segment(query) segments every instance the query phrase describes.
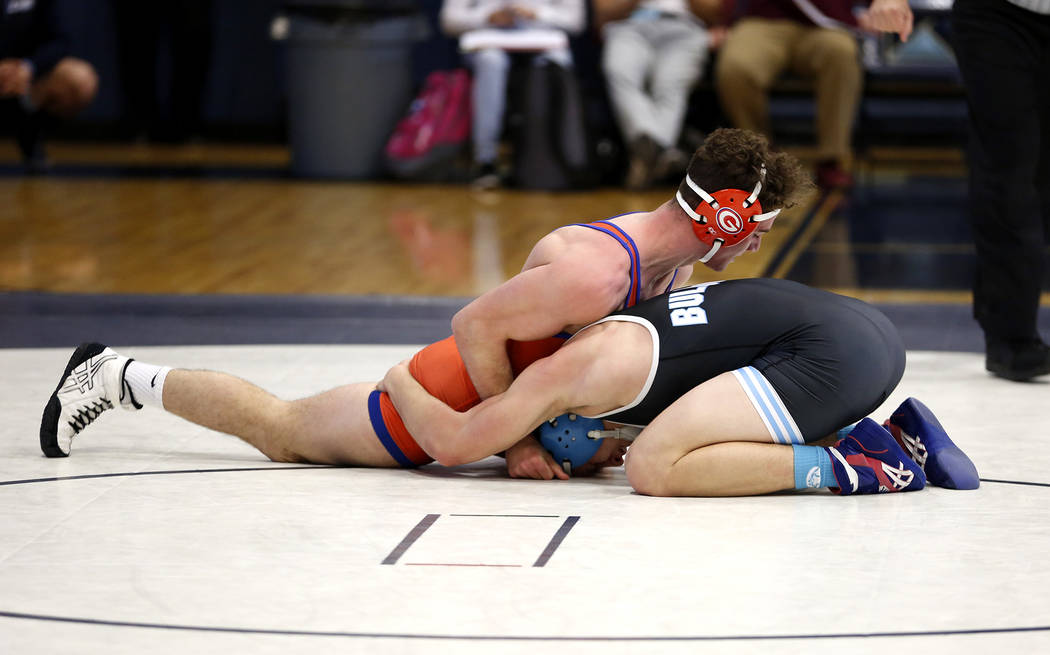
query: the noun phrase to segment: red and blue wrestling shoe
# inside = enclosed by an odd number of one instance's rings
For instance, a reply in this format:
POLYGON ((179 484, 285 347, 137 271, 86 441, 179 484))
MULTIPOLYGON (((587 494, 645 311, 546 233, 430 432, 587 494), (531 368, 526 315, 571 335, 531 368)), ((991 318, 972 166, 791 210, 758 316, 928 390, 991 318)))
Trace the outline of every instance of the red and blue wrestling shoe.
POLYGON ((930 409, 917 399, 908 397, 883 425, 893 436, 897 442, 923 469, 930 484, 951 489, 967 490, 978 489, 980 482, 975 465, 963 451, 955 445, 930 409))
POLYGON ((832 492, 842 495, 883 493, 920 490, 925 486, 926 477, 921 467, 913 461, 897 443, 889 432, 873 420, 865 418, 857 424, 847 437, 839 440, 835 446, 826 448, 830 455, 837 486, 830 488, 832 492))

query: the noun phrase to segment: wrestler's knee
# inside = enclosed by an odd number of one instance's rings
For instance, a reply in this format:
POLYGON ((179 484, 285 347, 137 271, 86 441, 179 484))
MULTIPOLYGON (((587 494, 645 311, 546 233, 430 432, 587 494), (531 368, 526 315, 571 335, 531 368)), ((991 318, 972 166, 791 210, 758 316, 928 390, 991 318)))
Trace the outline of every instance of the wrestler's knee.
POLYGON ((265 453, 270 460, 276 463, 309 464, 313 462, 294 451, 290 450, 281 450, 269 453, 265 453))
POLYGON ((311 463, 311 460, 299 452, 297 448, 285 438, 281 435, 276 435, 266 443, 265 447, 260 449, 271 461, 281 463, 295 463, 304 464, 311 463))
POLYGON ((262 453, 271 461, 277 463, 289 463, 304 464, 311 463, 311 461, 286 444, 282 444, 273 442, 269 442, 259 448, 262 453))
POLYGON ((670 496, 669 479, 671 464, 650 449, 646 448, 643 444, 637 444, 629 449, 625 464, 625 471, 629 482, 634 490, 640 494, 654 496, 670 496))
POLYGON ((266 414, 257 446, 261 452, 274 462, 289 463, 310 463, 310 459, 306 456, 302 436, 306 433, 301 424, 302 409, 296 401, 275 400, 266 414))

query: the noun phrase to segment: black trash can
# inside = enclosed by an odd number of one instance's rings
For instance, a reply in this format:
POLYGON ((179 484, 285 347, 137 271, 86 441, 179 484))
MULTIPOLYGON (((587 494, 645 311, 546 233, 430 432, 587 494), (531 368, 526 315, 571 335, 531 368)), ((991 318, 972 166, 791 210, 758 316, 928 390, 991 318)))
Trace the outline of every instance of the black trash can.
POLYGON ((413 93, 412 46, 426 37, 429 29, 415 2, 403 0, 289 0, 284 4, 288 20, 286 41, 289 129, 292 173, 298 176, 315 178, 374 179, 382 175, 382 150, 395 125, 410 103, 413 93))

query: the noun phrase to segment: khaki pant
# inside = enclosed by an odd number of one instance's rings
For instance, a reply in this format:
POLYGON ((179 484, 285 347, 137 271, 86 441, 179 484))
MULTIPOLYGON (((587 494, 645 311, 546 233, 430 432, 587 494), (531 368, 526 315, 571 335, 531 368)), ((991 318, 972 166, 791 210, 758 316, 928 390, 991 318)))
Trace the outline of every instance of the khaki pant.
POLYGON ((768 89, 782 72, 788 71, 814 79, 816 102, 816 124, 818 155, 821 159, 849 160, 851 134, 863 83, 862 71, 858 57, 858 46, 853 36, 844 31, 809 26, 794 21, 744 18, 731 29, 718 57, 715 72, 716 87, 725 111, 736 126, 770 134, 768 89))
POLYGON ((708 50, 708 36, 703 26, 684 18, 662 18, 657 20, 625 20, 608 23, 603 30, 604 42, 602 66, 608 85, 609 96, 618 124, 628 144, 641 135, 651 136, 662 148, 676 146, 680 135, 690 92, 702 73, 708 50))

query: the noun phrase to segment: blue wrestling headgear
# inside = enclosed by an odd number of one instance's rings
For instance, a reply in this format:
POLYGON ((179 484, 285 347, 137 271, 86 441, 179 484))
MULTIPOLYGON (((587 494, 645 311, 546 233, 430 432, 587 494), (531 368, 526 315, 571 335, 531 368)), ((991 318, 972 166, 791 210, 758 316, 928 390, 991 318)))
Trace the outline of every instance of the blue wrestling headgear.
POLYGON ((605 424, 599 419, 588 418, 572 414, 564 414, 542 424, 539 428, 540 441, 543 446, 562 467, 567 473, 571 473, 572 468, 581 466, 589 461, 597 451, 603 441, 603 437, 591 437, 588 433, 603 430, 605 424))

